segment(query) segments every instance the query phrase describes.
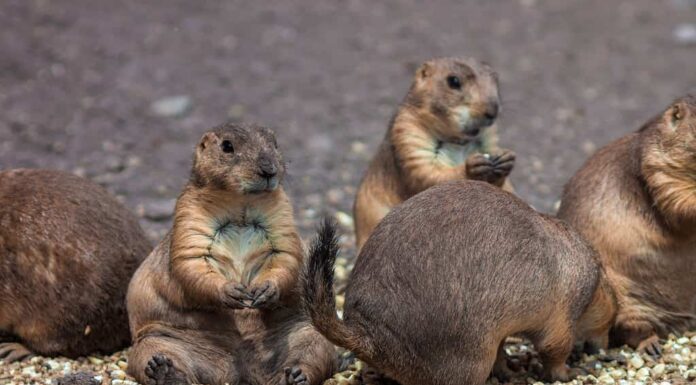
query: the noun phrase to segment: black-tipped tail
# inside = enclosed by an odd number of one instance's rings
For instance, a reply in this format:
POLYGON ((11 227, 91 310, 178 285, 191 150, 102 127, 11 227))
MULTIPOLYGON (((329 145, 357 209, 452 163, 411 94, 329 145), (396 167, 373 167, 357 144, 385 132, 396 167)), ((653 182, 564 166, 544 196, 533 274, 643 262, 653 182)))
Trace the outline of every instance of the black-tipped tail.
POLYGON ((371 357, 371 351, 362 334, 350 329, 337 317, 333 285, 334 277, 334 265, 339 249, 335 222, 327 218, 322 223, 318 229, 318 233, 311 245, 308 260, 303 274, 304 306, 314 325, 327 339, 336 344, 354 352, 361 358, 371 357))

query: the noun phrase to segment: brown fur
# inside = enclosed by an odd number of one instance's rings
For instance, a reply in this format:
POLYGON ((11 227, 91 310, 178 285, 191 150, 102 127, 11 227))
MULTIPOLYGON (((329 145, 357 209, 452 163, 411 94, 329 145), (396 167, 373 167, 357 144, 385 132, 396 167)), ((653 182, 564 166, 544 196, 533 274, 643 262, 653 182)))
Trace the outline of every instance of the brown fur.
POLYGON ((575 226, 598 250, 617 290, 620 308, 613 334, 616 345, 624 343, 657 354, 656 334, 665 337, 668 332, 680 332, 696 327, 696 222, 696 98, 688 96, 678 100, 636 132, 625 136, 610 144, 591 157, 566 186, 558 215, 575 226))
POLYGON ((360 249, 377 224, 392 208, 414 195, 438 183, 462 179, 484 180, 512 192, 512 187, 506 179, 514 164, 514 152, 498 149, 495 122, 498 113, 499 101, 497 76, 487 64, 470 59, 442 58, 426 62, 417 70, 411 87, 394 118, 359 187, 354 206, 357 245, 360 249), (453 75, 460 79, 461 89, 450 88, 447 78, 453 75))
POLYGON ((101 187, 85 179, 61 171, 18 169, 0 172, 0 287, 0 357, 9 362, 26 357, 33 353, 50 356, 61 355, 72 357, 98 352, 109 353, 127 346, 130 340, 125 303, 127 284, 136 268, 151 248, 136 218, 101 187))
POLYGON ((604 344, 615 313, 615 299, 595 252, 570 226, 551 217, 538 213, 512 194, 480 181, 457 181, 438 185, 415 196, 394 209, 382 221, 361 250, 346 291, 343 322, 337 318, 332 297, 332 269, 337 248, 332 226, 323 228, 311 251, 304 279, 306 306, 317 328, 334 343, 354 351, 358 357, 405 385, 450 385, 483 384, 494 366, 504 339, 512 334, 531 338, 540 353, 548 380, 565 380, 570 376, 565 364, 576 339, 604 344))
POLYGON ((319 384, 333 372, 334 347, 316 331, 298 309, 297 278, 303 259, 303 249, 294 223, 291 205, 280 184, 284 173, 284 165, 272 131, 261 127, 227 124, 206 133, 197 147, 191 180, 177 200, 173 228, 138 270, 129 287, 128 307, 134 343, 129 355, 129 373, 144 384, 168 385, 192 382, 208 384, 319 384), (224 140, 234 145, 234 153, 222 152, 224 140), (285 375, 284 368, 298 370, 302 373, 285 375))

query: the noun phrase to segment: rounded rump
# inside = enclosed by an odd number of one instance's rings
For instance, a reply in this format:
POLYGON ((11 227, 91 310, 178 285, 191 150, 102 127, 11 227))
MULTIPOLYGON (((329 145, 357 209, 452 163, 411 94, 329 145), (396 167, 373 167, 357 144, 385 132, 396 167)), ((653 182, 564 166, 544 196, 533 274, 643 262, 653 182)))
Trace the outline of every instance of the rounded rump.
POLYGON ((87 180, 65 172, 49 170, 18 169, 0 172, 0 279, 4 283, 0 289, 0 330, 16 335, 31 349, 44 354, 80 355, 95 351, 112 351, 125 345, 130 341, 124 303, 126 288, 132 274, 150 250, 150 245, 134 215, 99 186, 87 180))

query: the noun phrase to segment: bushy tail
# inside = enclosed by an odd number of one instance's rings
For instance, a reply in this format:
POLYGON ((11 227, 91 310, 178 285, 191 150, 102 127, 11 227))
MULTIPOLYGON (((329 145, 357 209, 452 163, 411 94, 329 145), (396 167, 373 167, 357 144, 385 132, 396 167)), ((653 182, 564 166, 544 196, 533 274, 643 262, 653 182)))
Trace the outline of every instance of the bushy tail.
POLYGON ((333 285, 334 277, 334 265, 339 249, 335 223, 329 219, 325 219, 319 228, 318 233, 310 248, 309 257, 302 277, 304 294, 304 306, 314 325, 325 337, 333 343, 352 351, 364 360, 370 361, 373 350, 370 345, 365 339, 365 335, 358 330, 351 329, 337 317, 333 285))

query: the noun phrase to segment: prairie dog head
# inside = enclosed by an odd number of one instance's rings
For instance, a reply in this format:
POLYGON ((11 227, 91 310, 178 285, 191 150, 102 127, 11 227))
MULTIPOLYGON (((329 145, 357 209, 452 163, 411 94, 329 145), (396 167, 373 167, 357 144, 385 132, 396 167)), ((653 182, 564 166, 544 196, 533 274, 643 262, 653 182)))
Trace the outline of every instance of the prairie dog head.
POLYGON ((209 186, 219 189, 245 194, 254 194, 274 191, 280 184, 286 171, 281 152, 278 150, 275 134, 268 128, 256 125, 236 124, 228 123, 212 129, 204 134, 196 146, 191 178, 192 182, 199 187, 209 186))
POLYGON ((696 220, 696 96, 688 95, 674 101, 668 108, 641 129, 641 133, 644 137, 641 168, 648 185, 657 204, 666 216, 668 221, 675 223, 684 219, 691 221, 696 220))
POLYGON ((500 105, 497 75, 488 64, 473 59, 453 58, 441 58, 428 61, 421 65, 417 71, 406 102, 419 108, 427 109, 435 116, 449 124, 445 125, 447 132, 439 133, 445 136, 457 139, 464 139, 476 137, 486 128, 494 124, 498 116, 500 105))
POLYGON ((643 130, 653 130, 650 151, 659 152, 672 167, 678 167, 680 166, 693 172, 694 180, 696 184, 696 96, 687 95, 674 101, 663 113, 650 124, 647 125, 643 130))

